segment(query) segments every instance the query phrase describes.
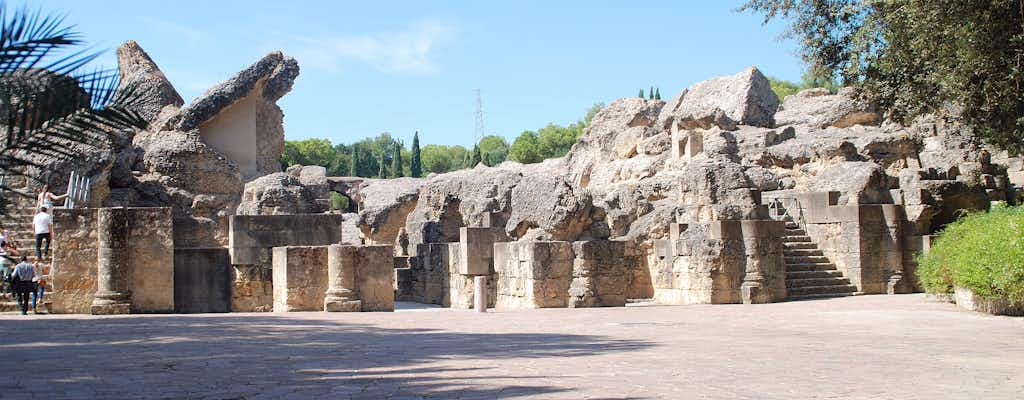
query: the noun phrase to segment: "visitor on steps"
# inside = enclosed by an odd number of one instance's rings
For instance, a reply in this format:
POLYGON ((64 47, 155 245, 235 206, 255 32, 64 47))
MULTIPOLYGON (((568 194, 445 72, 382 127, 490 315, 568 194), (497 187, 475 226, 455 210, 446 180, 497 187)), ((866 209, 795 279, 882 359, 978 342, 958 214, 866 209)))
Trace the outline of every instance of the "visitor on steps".
POLYGON ((26 315, 28 309, 30 293, 34 290, 33 284, 34 272, 32 264, 28 264, 28 258, 23 256, 20 263, 16 265, 12 274, 14 286, 17 296, 18 303, 21 309, 22 315, 26 315))
POLYGON ((51 240, 52 224, 52 217, 47 213, 48 209, 47 207, 41 207, 39 212, 34 216, 33 221, 36 243, 36 252, 37 258, 41 259, 48 257, 51 240), (42 244, 45 240, 45 248, 43 248, 42 244))
POLYGON ((10 294, 13 298, 14 294, 13 286, 10 281, 11 274, 13 273, 10 262, 6 253, 1 247, 0 250, 0 277, 2 277, 2 281, 0 281, 0 296, 10 294))
POLYGON ((36 260, 33 265, 33 272, 34 274, 33 279, 32 304, 32 309, 34 313, 38 313, 37 305, 42 304, 42 299, 48 279, 49 268, 47 264, 42 263, 38 260, 36 260))
POLYGON ((44 207, 48 210, 53 209, 54 203, 52 202, 61 200, 67 197, 67 194, 61 195, 56 195, 50 192, 48 185, 43 185, 41 192, 38 194, 37 199, 36 208, 42 208, 44 207))

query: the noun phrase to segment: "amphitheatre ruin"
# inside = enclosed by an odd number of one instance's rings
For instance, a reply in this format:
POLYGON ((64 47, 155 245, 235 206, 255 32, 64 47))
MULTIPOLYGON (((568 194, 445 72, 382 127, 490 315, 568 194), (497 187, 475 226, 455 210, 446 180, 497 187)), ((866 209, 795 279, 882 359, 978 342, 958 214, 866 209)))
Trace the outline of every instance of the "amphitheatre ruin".
MULTIPOLYGON (((10 176, 0 186, 31 195, 47 182, 55 193, 69 193, 68 203, 53 210, 52 270, 41 316, 1 314, 0 398, 349 398, 354 399, 611 398, 1015 398, 1021 391, 1022 319, 959 311, 950 302, 921 295, 917 255, 928 252, 937 233, 964 213, 1021 201, 1024 173, 1021 157, 980 143, 959 122, 925 116, 906 126, 892 122, 853 89, 807 89, 780 100, 756 66, 699 82, 665 100, 622 97, 601 109, 566 156, 528 165, 510 161, 417 178, 375 179, 329 175, 322 166, 281 166, 285 114, 276 102, 290 92, 300 70, 297 60, 274 51, 187 104, 140 44, 130 41, 117 48, 121 90, 142 90, 133 111, 146 120, 146 128, 109 132, 83 132, 103 138, 101 147, 68 142, 76 157, 37 156, 23 176, 44 176, 43 182, 10 176), (331 209, 332 195, 349 199, 347 210, 331 209)), ((28 221, 34 212, 31 196, 13 196, 10 218, 28 221)), ((30 248, 31 223, 4 223, 24 250, 30 248)), ((1 311, 15 310, 14 302, 0 302, 1 311)))
MULTIPOLYGON (((993 202, 1016 201, 1024 178, 1020 157, 979 145, 955 123, 924 117, 908 127, 890 123, 851 90, 809 89, 779 100, 756 67, 700 82, 665 101, 623 97, 604 107, 567 156, 534 164, 504 163, 418 178, 378 179, 326 176, 325 167, 295 165, 280 173, 284 115, 275 102, 287 94, 300 71, 297 61, 275 51, 186 105, 161 70, 136 42, 127 42, 116 51, 123 84, 144 88, 146 101, 135 110, 148 121, 148 129, 117 133, 106 147, 82 149, 78 158, 48 160, 51 186, 63 193, 72 171, 90 182, 78 207, 55 209, 52 295, 48 299, 49 312, 90 314, 305 311, 394 311, 396 301, 432 304, 457 309, 474 308, 474 279, 485 280, 487 306, 500 310, 547 308, 620 307, 639 300, 661 305, 763 303, 866 294, 918 293, 915 254, 928 250, 931 236, 965 210, 985 210, 993 202), (352 199, 350 212, 330 212, 328 205, 331 191, 352 199)), ((38 182, 24 181, 21 190, 33 193, 38 182)))

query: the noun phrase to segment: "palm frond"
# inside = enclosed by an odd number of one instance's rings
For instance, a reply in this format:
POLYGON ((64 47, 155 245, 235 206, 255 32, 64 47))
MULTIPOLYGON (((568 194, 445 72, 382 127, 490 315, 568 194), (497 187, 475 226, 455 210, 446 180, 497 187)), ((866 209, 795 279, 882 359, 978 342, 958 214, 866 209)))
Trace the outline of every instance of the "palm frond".
MULTIPOLYGON (((145 127, 147 122, 132 110, 145 98, 134 84, 119 88, 120 80, 117 70, 86 67, 102 53, 83 45, 82 35, 65 24, 65 17, 23 7, 9 10, 5 1, 0 0, 0 134, 4 135, 0 148, 0 174, 8 176, 21 174, 28 166, 43 170, 53 167, 54 160, 74 160, 84 147, 110 146, 111 135, 145 127)), ((38 180, 39 176, 27 177, 38 180)))

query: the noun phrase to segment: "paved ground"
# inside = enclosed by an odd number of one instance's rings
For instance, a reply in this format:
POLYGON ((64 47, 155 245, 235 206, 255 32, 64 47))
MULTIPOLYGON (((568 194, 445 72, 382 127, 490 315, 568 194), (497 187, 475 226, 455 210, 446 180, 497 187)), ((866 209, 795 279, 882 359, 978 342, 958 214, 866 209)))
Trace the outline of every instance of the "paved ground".
POLYGON ((433 309, 412 312, 328 314, 324 313, 125 316, 121 317, 0 315, 0 397, 5 398, 311 398, 460 398, 545 398, 672 399, 701 398, 760 399, 826 398, 1018 399, 1024 396, 1024 318, 995 317, 959 311, 950 305, 927 301, 922 295, 874 296, 750 306, 736 305, 545 310, 480 314, 433 309))

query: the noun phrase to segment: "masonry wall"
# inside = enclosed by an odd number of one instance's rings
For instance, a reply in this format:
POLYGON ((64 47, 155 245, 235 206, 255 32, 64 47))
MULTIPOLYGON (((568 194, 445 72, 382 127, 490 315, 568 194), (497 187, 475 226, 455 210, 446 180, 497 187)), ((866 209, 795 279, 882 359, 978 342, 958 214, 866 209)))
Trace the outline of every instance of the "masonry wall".
POLYGON ((246 312, 258 312, 271 311, 274 307, 273 272, 273 248, 285 246, 322 246, 343 242, 343 232, 344 216, 340 214, 300 214, 296 215, 238 215, 230 217, 229 248, 233 275, 231 311, 246 312))
MULTIPOLYGON (((131 294, 131 311, 141 313, 174 312, 174 271, 173 228, 170 208, 128 208, 129 222, 129 257, 128 283, 131 294)), ((49 296, 52 313, 90 313, 90 308, 96 288, 97 258, 97 209, 55 209, 54 214, 53 257, 52 273, 53 291, 49 296)))
POLYGON ((716 221, 704 224, 678 224, 673 228, 671 238, 666 240, 657 240, 653 249, 646 256, 651 273, 655 302, 662 304, 723 304, 748 302, 761 303, 781 300, 786 297, 785 270, 781 239, 784 226, 782 222, 767 220, 745 220, 741 221, 716 221))
MULTIPOLYGON (((284 246, 273 248, 273 311, 278 312, 301 311, 323 311, 326 292, 329 286, 328 267, 328 246, 284 246)), ((394 269, 392 246, 342 246, 341 253, 345 258, 343 262, 353 266, 355 288, 351 289, 361 302, 361 311, 393 311, 395 298, 393 277, 394 269)))
POLYGON ((824 253, 861 293, 871 294, 908 292, 913 290, 916 276, 906 275, 904 269, 904 249, 906 218, 902 206, 893 204, 863 204, 837 205, 838 192, 828 192, 791 194, 800 204, 787 204, 787 209, 801 209, 803 225, 810 236, 824 253))

